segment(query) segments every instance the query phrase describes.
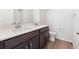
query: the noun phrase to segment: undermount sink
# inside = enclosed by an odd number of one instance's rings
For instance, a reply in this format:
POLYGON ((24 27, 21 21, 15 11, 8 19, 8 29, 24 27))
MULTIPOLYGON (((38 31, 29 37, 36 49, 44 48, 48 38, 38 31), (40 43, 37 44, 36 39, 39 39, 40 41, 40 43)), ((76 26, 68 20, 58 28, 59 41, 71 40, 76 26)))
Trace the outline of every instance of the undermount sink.
POLYGON ((22 26, 21 28, 13 29, 11 30, 14 32, 24 31, 36 28, 36 26, 22 26))
POLYGON ((29 29, 36 28, 36 26, 26 26, 23 28, 29 29))

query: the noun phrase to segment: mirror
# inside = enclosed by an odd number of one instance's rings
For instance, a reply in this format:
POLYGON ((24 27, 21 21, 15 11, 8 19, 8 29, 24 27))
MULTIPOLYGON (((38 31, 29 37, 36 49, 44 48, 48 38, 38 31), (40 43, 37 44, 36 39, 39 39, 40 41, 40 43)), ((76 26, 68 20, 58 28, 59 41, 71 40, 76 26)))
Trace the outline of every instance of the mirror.
POLYGON ((36 23, 40 22, 40 18, 39 9, 15 9, 14 12, 14 21, 17 22, 22 22, 20 23, 25 24, 36 23))
POLYGON ((19 24, 17 23, 25 24, 38 23, 40 18, 39 11, 39 9, 0 9, 0 29, 3 28, 8 28, 12 27, 12 23, 14 23, 19 24))
POLYGON ((18 23, 19 21, 19 23, 26 24, 33 23, 33 10, 31 9, 14 9, 14 22, 18 23))

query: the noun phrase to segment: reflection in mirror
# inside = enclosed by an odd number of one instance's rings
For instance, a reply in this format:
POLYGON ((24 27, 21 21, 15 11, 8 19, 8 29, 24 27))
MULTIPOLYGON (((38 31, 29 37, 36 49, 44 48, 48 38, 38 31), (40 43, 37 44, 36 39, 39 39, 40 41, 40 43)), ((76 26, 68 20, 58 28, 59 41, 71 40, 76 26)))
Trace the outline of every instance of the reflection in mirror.
POLYGON ((14 9, 14 22, 13 22, 15 29, 20 28, 21 28, 22 20, 22 16, 23 18, 22 14, 22 10, 20 9, 14 9))
POLYGON ((18 24, 18 23, 22 25, 20 26, 28 24, 33 24, 34 20, 33 13, 33 9, 14 9, 14 23, 18 24))
POLYGON ((33 21, 35 25, 39 25, 40 21, 40 10, 38 9, 34 9, 33 11, 33 15, 34 21, 33 21))
POLYGON ((22 12, 23 18, 22 17, 23 21, 23 24, 26 24, 33 23, 33 19, 34 21, 33 16, 33 9, 22 9, 23 14, 22 12))

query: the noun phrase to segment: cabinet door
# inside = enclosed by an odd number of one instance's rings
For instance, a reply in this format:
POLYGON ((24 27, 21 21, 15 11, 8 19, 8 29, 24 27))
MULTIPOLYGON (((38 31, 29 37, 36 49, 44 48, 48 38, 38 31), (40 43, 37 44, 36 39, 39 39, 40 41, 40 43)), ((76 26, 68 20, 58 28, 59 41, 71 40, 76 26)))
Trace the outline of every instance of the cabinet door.
POLYGON ((45 45, 46 33, 44 32, 40 34, 40 47, 41 49, 45 47, 45 45))
POLYGON ((0 49, 4 49, 3 42, 4 41, 0 41, 0 49))
POLYGON ((37 37, 32 37, 34 38, 30 39, 28 43, 29 43, 29 49, 39 49, 39 36, 35 36, 37 37))
POLYGON ((18 36, 4 41, 3 40, 4 44, 4 48, 7 49, 12 49, 25 42, 25 39, 23 34, 22 36, 18 36))
POLYGON ((49 31, 46 31, 46 45, 49 41, 49 31))

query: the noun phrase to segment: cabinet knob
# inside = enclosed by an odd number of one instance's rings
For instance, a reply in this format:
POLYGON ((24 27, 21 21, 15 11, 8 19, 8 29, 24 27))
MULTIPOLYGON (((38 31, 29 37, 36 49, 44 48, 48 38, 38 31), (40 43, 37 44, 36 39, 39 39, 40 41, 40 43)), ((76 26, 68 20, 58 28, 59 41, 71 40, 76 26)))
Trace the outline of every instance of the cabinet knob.
POLYGON ((28 49, 28 46, 26 44, 26 49, 28 49))
POLYGON ((30 43, 30 50, 32 47, 32 43, 30 43))
POLYGON ((79 35, 79 32, 76 32, 77 35, 79 35))

